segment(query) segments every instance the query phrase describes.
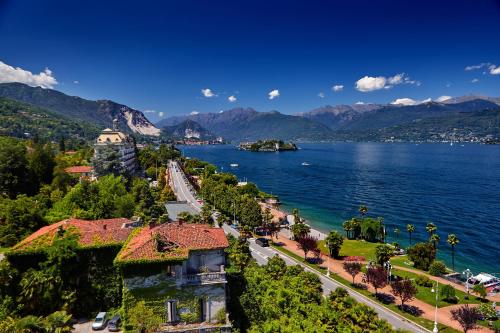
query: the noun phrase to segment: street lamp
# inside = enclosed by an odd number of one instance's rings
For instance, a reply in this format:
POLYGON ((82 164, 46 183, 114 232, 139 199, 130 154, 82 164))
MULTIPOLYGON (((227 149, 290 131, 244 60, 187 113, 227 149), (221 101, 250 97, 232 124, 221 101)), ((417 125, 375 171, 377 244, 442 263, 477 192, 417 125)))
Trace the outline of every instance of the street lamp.
POLYGON ((435 293, 435 317, 434 324, 433 333, 437 333, 439 332, 437 320, 438 302, 438 297, 439 283, 440 282, 436 281, 436 289, 432 288, 430 292, 435 293))
POLYGON ((330 266, 329 268, 330 261, 330 257, 328 254, 327 259, 328 257, 327 262, 327 272, 326 276, 329 277, 330 277, 330 266))
POLYGON ((466 269, 462 274, 466 275, 466 284, 465 282, 467 294, 469 294, 469 285, 468 280, 469 280, 472 275, 473 277, 472 271, 471 273, 470 269, 466 269))

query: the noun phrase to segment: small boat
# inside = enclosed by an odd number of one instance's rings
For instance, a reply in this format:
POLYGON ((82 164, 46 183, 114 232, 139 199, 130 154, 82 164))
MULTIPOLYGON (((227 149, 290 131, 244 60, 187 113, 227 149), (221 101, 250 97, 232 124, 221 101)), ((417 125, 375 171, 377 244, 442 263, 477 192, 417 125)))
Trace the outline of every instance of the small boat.
POLYGON ((302 162, 301 165, 304 166, 309 166, 310 164, 306 162, 302 162))
POLYGON ((453 142, 450 142, 450 146, 453 146, 453 142))
POLYGON ((236 163, 232 163, 231 162, 230 167, 237 167, 240 165, 236 163))

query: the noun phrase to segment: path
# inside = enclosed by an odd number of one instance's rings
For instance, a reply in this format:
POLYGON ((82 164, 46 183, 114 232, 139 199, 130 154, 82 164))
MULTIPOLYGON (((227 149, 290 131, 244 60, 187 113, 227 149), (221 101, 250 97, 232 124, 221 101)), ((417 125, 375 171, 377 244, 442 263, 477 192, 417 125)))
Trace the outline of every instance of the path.
POLYGON ((198 211, 201 211, 202 205, 196 200, 194 192, 186 177, 180 167, 177 161, 169 161, 169 170, 174 188, 173 189, 177 197, 178 201, 186 201, 198 211))

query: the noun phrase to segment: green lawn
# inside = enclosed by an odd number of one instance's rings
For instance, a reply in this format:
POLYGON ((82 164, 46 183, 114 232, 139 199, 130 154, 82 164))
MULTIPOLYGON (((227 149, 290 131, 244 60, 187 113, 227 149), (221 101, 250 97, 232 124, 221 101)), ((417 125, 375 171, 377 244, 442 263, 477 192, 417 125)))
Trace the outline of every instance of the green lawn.
MULTIPOLYGON (((352 240, 344 239, 343 245, 340 251, 340 256, 364 256, 368 260, 375 260, 375 247, 381 243, 373 243, 364 241, 352 240)), ((323 240, 319 242, 319 246, 322 252, 328 255, 328 251, 325 245, 323 240)))
MULTIPOLYGON (((407 319, 416 323, 430 330, 434 329, 433 328, 433 321, 423 318, 414 316, 408 313, 402 311, 398 308, 397 304, 385 304, 377 300, 372 293, 366 290, 358 288, 352 286, 351 282, 335 274, 331 274, 331 278, 335 280, 344 285, 354 289, 358 292, 364 295, 369 297, 378 303, 386 307, 399 314, 407 319)), ((305 261, 303 257, 299 256, 284 248, 280 246, 272 245, 273 248, 290 256, 300 262, 305 264, 311 268, 321 272, 322 274, 326 273, 326 269, 322 268, 315 264, 311 264, 305 261)), ((438 324, 439 332, 446 333, 454 333, 461 332, 449 327, 444 325, 438 324)))
POLYGON ((1 247, 0 248, 0 253, 3 253, 9 250, 11 248, 1 247))
MULTIPOLYGON (((455 289, 456 296, 458 297, 458 303, 449 303, 439 299, 438 307, 444 307, 455 304, 479 304, 482 302, 475 295, 469 295, 468 301, 465 297, 468 295, 466 293, 460 290, 455 289)), ((436 294, 431 292, 432 288, 421 286, 417 286, 418 292, 416 298, 426 303, 431 305, 435 305, 435 300, 436 294)), ((392 274, 406 278, 413 279, 417 278, 418 274, 401 270, 394 269, 392 274)))

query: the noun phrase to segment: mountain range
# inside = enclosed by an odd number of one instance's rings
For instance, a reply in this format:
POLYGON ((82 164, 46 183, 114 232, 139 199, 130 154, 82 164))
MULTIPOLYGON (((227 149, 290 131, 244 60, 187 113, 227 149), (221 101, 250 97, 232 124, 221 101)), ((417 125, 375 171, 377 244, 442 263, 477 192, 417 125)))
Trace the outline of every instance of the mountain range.
POLYGON ((274 139, 300 141, 323 141, 338 140, 361 141, 367 140, 374 141, 400 140, 405 141, 419 140, 441 141, 456 140, 473 141, 492 138, 498 139, 500 135, 500 98, 472 95, 458 97, 442 98, 437 101, 427 100, 414 105, 392 104, 378 104, 328 105, 309 111, 292 115, 284 114, 277 111, 260 112, 250 108, 236 108, 216 113, 202 113, 169 117, 162 120, 155 124, 151 123, 141 111, 129 107, 109 100, 92 101, 75 96, 69 96, 59 91, 34 87, 19 83, 2 83, 0 87, 0 124, 4 124, 1 133, 42 132, 46 129, 48 133, 54 133, 53 128, 59 120, 60 126, 82 137, 87 137, 97 130, 112 126, 113 120, 117 118, 120 129, 128 133, 171 139, 194 138, 209 140, 219 137, 236 142, 251 141, 262 139, 274 139), (21 104, 11 104, 12 99, 21 104))
POLYGON ((51 112, 73 120, 81 120, 86 122, 95 124, 101 127, 112 127, 114 118, 118 120, 119 128, 124 132, 156 136, 160 135, 160 130, 156 127, 146 118, 142 112, 121 104, 108 100, 100 100, 94 101, 85 99, 75 96, 70 96, 55 90, 38 87, 33 87, 20 83, 0 83, 0 96, 22 102, 28 103, 37 107, 45 109, 51 112))

